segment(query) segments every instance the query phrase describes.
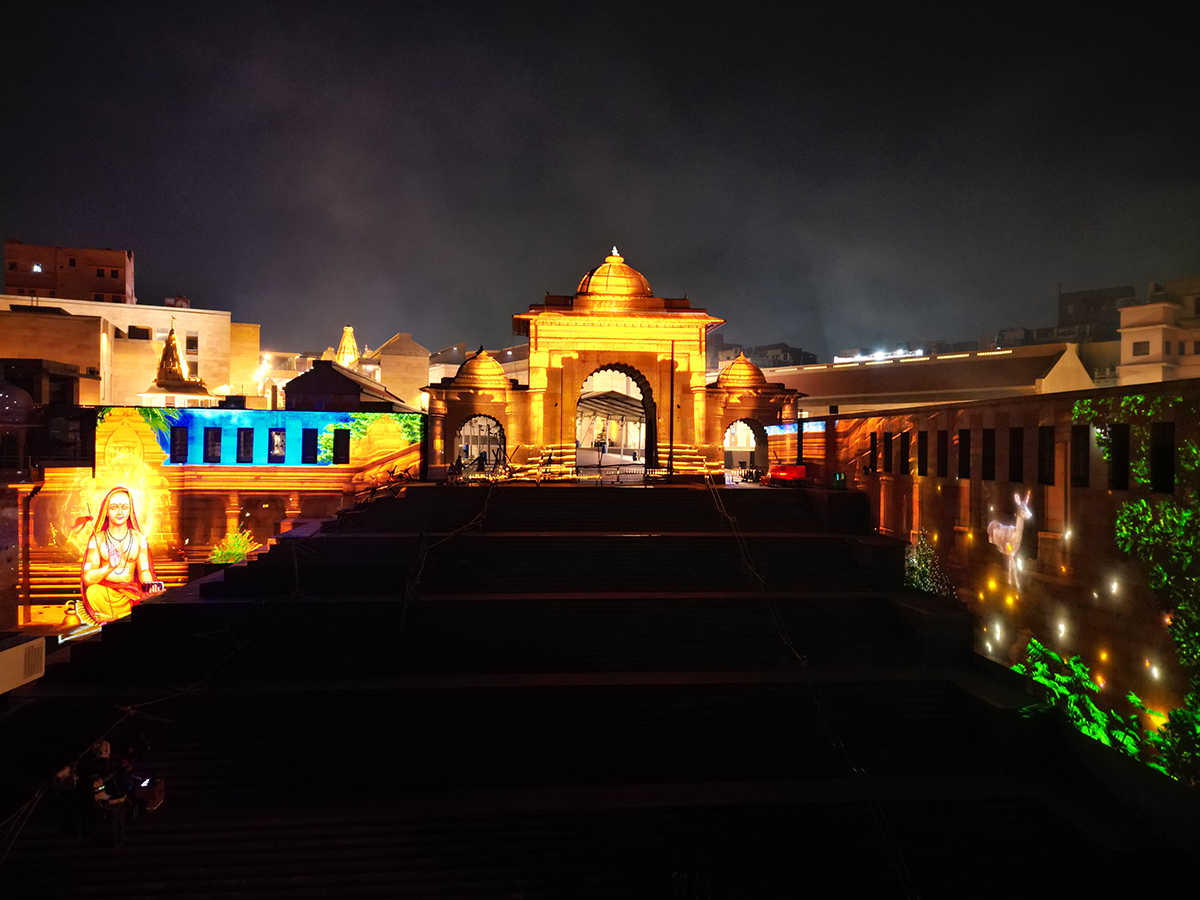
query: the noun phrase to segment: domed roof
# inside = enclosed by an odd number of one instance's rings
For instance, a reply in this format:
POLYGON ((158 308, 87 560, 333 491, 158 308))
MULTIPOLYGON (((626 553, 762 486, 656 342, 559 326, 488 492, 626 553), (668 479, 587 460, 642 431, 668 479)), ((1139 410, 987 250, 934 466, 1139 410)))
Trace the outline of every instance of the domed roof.
POLYGON ((0 424, 11 425, 23 425, 29 422, 33 412, 34 404, 31 395, 21 388, 9 383, 0 374, 0 424))
POLYGON ((612 254, 607 256, 604 263, 584 275, 578 287, 577 295, 624 296, 648 297, 653 296, 647 280, 641 273, 624 263, 624 259, 614 245, 612 254))
POLYGON ((454 379, 454 385, 458 387, 479 388, 497 388, 501 389, 509 387, 509 381, 501 364, 481 347, 477 353, 461 365, 454 379))
POLYGON ((717 379, 717 386, 724 388, 742 388, 757 387, 766 384, 766 379, 760 368, 745 357, 743 353, 739 353, 738 357, 722 370, 717 379))

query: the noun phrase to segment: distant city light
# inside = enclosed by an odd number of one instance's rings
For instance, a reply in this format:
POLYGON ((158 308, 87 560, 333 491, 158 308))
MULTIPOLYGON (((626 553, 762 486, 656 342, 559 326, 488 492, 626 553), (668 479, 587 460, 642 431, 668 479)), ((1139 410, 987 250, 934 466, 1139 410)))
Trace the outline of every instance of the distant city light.
POLYGON ((914 351, 898 350, 889 352, 881 350, 866 354, 861 353, 850 356, 834 356, 834 363, 852 363, 873 360, 919 358, 924 356, 924 350, 919 349, 914 351))
POLYGON ((37 273, 42 273, 43 269, 42 265, 39 263, 34 263, 32 266, 32 272, 37 273))

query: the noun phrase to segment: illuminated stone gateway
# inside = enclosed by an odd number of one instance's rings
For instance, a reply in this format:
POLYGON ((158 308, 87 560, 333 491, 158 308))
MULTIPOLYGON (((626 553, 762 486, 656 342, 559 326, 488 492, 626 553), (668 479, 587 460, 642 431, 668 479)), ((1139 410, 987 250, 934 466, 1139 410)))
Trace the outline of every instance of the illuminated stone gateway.
POLYGON ((760 370, 744 358, 733 362, 712 387, 705 384, 706 335, 725 321, 681 299, 655 297, 645 276, 626 264, 615 248, 602 264, 584 274, 574 295, 550 296, 513 317, 514 332, 529 339, 529 381, 526 387, 508 379, 499 363, 482 349, 462 366, 456 376, 426 388, 430 396, 429 475, 436 479, 461 456, 467 435, 483 417, 499 426, 487 434, 490 448, 503 447, 507 463, 547 474, 586 474, 586 467, 618 457, 621 467, 672 474, 685 481, 724 470, 724 432, 737 420, 757 427, 795 424, 798 392, 767 382, 760 370), (592 389, 599 372, 626 376, 627 390, 592 389))

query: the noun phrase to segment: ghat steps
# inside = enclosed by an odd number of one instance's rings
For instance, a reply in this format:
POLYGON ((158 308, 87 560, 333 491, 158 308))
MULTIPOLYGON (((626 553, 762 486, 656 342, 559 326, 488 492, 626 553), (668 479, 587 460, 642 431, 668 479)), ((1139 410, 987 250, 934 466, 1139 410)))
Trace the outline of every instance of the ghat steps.
POLYGON ((1111 887, 1112 873, 1097 866, 1063 866, 1062 852, 1082 861, 1151 850, 1148 835, 1100 800, 1093 785, 1046 762, 1053 737, 1017 716, 1025 697, 971 666, 968 617, 959 605, 898 590, 901 544, 872 535, 857 495, 734 489, 719 494, 744 536, 741 545, 708 491, 683 488, 629 489, 543 486, 539 488, 420 488, 358 509, 313 538, 282 542, 255 563, 234 569, 200 602, 144 605, 50 672, 18 713, 1 720, 0 763, 7 771, 50 772, 130 703, 148 703, 111 733, 117 743, 133 729, 149 731, 152 766, 170 785, 163 811, 134 823, 119 853, 55 835, 51 804, 17 844, 0 877, 5 896, 190 897, 548 897, 793 896, 804 893, 874 896, 1010 896, 1036 888, 1067 895, 1111 887))

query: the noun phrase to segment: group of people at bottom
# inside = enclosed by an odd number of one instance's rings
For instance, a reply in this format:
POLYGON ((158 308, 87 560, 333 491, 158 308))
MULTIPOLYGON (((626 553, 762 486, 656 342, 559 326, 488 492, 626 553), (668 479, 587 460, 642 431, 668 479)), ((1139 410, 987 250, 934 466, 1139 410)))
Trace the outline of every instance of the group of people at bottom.
POLYGON ((115 758, 109 740, 101 738, 74 764, 63 768, 55 775, 55 788, 61 816, 63 834, 101 841, 107 839, 115 847, 123 846, 127 819, 144 809, 155 808, 161 803, 162 785, 160 780, 136 774, 135 770, 145 764, 149 751, 149 745, 143 733, 139 733, 115 758))

